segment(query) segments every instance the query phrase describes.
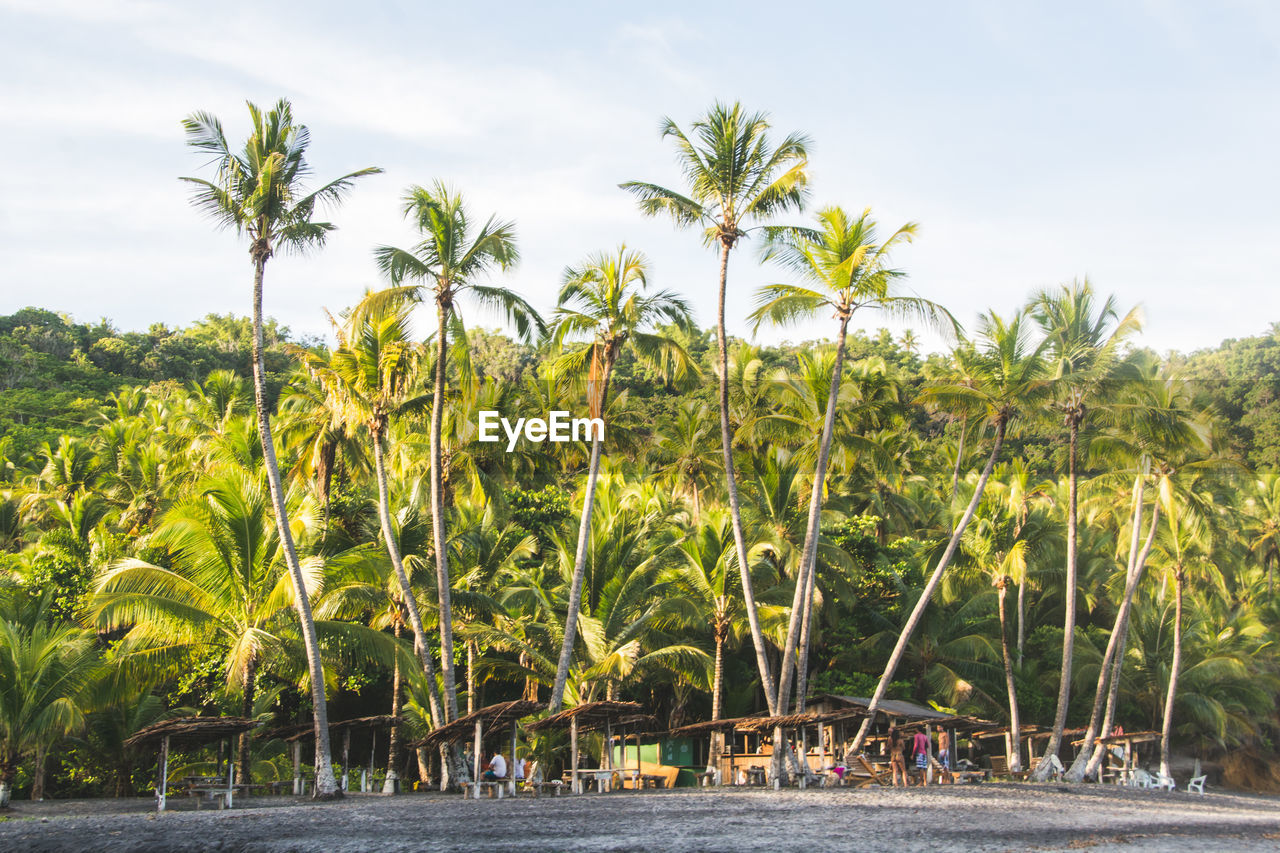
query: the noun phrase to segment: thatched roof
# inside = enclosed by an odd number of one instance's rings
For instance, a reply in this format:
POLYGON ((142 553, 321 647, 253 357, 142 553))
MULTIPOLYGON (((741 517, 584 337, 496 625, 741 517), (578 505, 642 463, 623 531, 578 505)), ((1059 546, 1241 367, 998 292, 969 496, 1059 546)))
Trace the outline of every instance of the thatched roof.
POLYGON ((643 706, 635 702, 599 701, 571 707, 530 724, 526 729, 533 731, 567 728, 576 718, 579 732, 590 731, 604 727, 606 723, 626 725, 652 724, 653 718, 643 714, 643 706))
POLYGON ((767 731, 777 727, 791 728, 858 718, 866 715, 860 710, 851 708, 827 712, 810 712, 772 717, 757 715, 694 723, 674 729, 669 733, 679 736, 687 736, 704 734, 712 731, 733 729, 740 731, 767 731))
POLYGON ((484 707, 431 731, 427 736, 410 744, 412 748, 424 747, 429 748, 445 743, 449 743, 467 739, 473 735, 476 722, 480 722, 483 728, 492 728, 504 726, 536 712, 543 707, 540 703, 527 700, 515 700, 484 707))
MULTIPOLYGON (((971 737, 982 739, 993 737, 1001 737, 1011 732, 1011 726, 1002 726, 994 728, 988 728, 976 729, 971 732, 971 737)), ((1040 732, 1049 730, 1047 728, 1034 724, 1023 724, 1019 726, 1020 737, 1027 737, 1040 732)))
MULTIPOLYGON (((328 723, 330 734, 344 730, 370 728, 385 728, 400 724, 404 718, 388 715, 376 715, 328 723)), ((310 723, 278 730, 274 734, 278 736, 284 735, 284 739, 289 742, 303 740, 314 737, 314 725, 310 723), (294 733, 285 735, 290 730, 294 733)))
POLYGON ((124 742, 126 747, 135 747, 159 742, 168 736, 171 746, 199 746, 225 738, 237 736, 258 726, 258 722, 251 719, 238 717, 183 717, 160 721, 141 730, 124 742))
MULTIPOLYGON (((1140 743, 1158 740, 1162 737, 1161 732, 1149 731, 1138 731, 1098 738, 1098 742, 1105 745, 1120 744, 1125 742, 1140 743)), ((1079 746, 1084 742, 1083 738, 1071 742, 1073 746, 1079 746)))

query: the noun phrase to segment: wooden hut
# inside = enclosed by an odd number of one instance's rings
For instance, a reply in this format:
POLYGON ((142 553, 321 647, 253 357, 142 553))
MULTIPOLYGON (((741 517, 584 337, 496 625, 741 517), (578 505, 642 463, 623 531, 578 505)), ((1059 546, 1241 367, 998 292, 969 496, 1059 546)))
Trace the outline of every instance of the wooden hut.
POLYGON ((611 745, 615 726, 625 741, 628 731, 632 733, 650 728, 653 719, 643 713, 643 706, 636 702, 598 701, 571 707, 527 725, 529 731, 568 729, 570 733, 570 761, 568 773, 573 793, 582 793, 585 788, 584 782, 593 779, 601 791, 611 788, 614 776, 631 777, 634 786, 639 787, 641 772, 637 755, 637 767, 612 767, 613 759, 611 745), (602 731, 605 739, 600 769, 580 769, 579 734, 591 731, 602 731))
MULTIPOLYGON (((508 780, 510 793, 515 794, 514 765, 519 720, 541 710, 543 706, 536 702, 521 699, 486 706, 433 730, 424 738, 409 744, 410 748, 436 748, 442 745, 461 742, 473 737, 474 750, 473 763, 473 780, 480 780, 483 755, 484 730, 497 731, 510 725, 510 756, 508 780)), ((479 786, 474 789, 479 796, 479 786)))
MULTIPOLYGON (((158 811, 165 812, 168 783, 168 766, 171 747, 197 747, 225 739, 231 741, 256 727, 258 723, 252 719, 237 717, 184 717, 160 721, 141 730, 125 741, 125 746, 130 748, 153 744, 159 744, 158 777, 156 792, 158 811)), ((234 748, 228 750, 226 789, 218 788, 226 808, 232 807, 235 786, 234 773, 234 748)), ((212 786, 208 785, 192 792, 199 793, 212 790, 212 786)))

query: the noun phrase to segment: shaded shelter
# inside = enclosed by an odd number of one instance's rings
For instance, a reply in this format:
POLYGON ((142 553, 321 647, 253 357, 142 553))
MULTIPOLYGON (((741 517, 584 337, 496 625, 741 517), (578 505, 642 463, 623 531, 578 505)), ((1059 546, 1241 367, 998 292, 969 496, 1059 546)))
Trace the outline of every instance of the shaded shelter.
MULTIPOLYGON (((1100 781, 1113 781, 1123 784, 1129 784, 1136 770, 1140 769, 1137 745, 1160 740, 1162 736, 1160 732, 1152 731, 1138 731, 1140 732, 1120 733, 1097 738, 1095 747, 1106 750, 1107 765, 1100 772, 1100 781)), ((1072 741, 1072 746, 1078 748, 1084 743, 1083 739, 1072 741)))
POLYGON ((521 699, 486 706, 433 730, 423 738, 409 744, 409 748, 437 748, 444 745, 465 741, 469 736, 474 738, 473 779, 480 780, 484 731, 500 729, 505 726, 510 725, 510 748, 511 760, 508 765, 510 791, 514 794, 515 782, 514 777, 515 755, 519 720, 543 709, 542 703, 521 699))
POLYGON ((635 702, 611 701, 606 700, 582 704, 558 712, 528 725, 528 731, 559 730, 567 728, 570 733, 570 766, 571 786, 574 793, 582 793, 583 788, 579 766, 579 733, 600 730, 604 732, 605 746, 602 752, 602 771, 617 771, 624 776, 630 773, 638 782, 641 772, 638 749, 636 768, 625 767, 626 749, 623 750, 624 767, 612 768, 613 762, 611 744, 615 725, 619 727, 624 744, 629 730, 632 734, 645 730, 653 725, 653 718, 643 713, 643 706, 635 702))
MULTIPOLYGON (((156 792, 158 812, 166 809, 166 793, 168 785, 168 765, 170 750, 173 746, 197 747, 223 740, 232 740, 258 726, 257 722, 251 719, 239 717, 184 717, 160 721, 141 730, 125 741, 125 746, 129 748, 141 747, 153 743, 159 744, 158 781, 156 792)), ((225 803, 228 808, 232 806, 234 786, 234 761, 228 761, 225 803)))
MULTIPOLYGON (((376 751, 378 730, 398 725, 403 721, 402 717, 387 715, 376 715, 329 723, 328 730, 329 737, 340 730, 343 734, 342 771, 338 781, 343 791, 348 789, 348 776, 351 736, 352 731, 369 729, 371 738, 370 756, 366 779, 362 789, 371 785, 374 769, 374 758, 376 751)), ((297 796, 306 792, 301 772, 301 746, 303 741, 314 736, 314 727, 308 725, 294 727, 297 733, 284 737, 286 741, 292 744, 292 753, 294 772, 294 792, 297 796)))

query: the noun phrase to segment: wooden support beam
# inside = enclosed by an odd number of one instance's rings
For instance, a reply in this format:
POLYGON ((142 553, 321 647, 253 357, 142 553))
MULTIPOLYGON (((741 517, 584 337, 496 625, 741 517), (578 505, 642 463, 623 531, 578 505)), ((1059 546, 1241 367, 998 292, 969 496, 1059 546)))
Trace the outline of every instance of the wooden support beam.
POLYGON ((581 793, 581 785, 578 773, 579 749, 577 716, 571 718, 570 732, 571 738, 571 758, 570 762, 571 778, 571 792, 576 794, 581 793))
POLYGON ((344 728, 343 749, 342 776, 340 782, 341 788, 345 793, 348 789, 349 759, 351 727, 344 728))
POLYGON ((510 749, 510 760, 508 764, 508 774, 511 780, 510 785, 510 792, 514 797, 516 794, 516 782, 515 775, 518 727, 518 720, 513 720, 511 724, 510 749))
MULTIPOLYGON (((225 805, 228 809, 232 809, 233 803, 234 783, 233 785, 235 761, 228 760, 227 775, 228 786, 225 805)), ((229 743, 230 750, 234 755, 234 740, 229 743)))

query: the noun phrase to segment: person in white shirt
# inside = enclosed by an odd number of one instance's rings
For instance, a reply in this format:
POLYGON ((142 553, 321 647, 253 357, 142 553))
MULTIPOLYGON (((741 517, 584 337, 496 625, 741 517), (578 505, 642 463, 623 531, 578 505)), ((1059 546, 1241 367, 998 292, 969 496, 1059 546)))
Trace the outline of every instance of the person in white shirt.
POLYGON ((482 775, 485 781, 493 782, 505 779, 507 774, 507 765, 506 761, 500 752, 495 751, 487 766, 487 771, 482 775))
POLYGON ((512 760, 513 780, 517 782, 525 781, 526 771, 526 759, 517 757, 512 760))

